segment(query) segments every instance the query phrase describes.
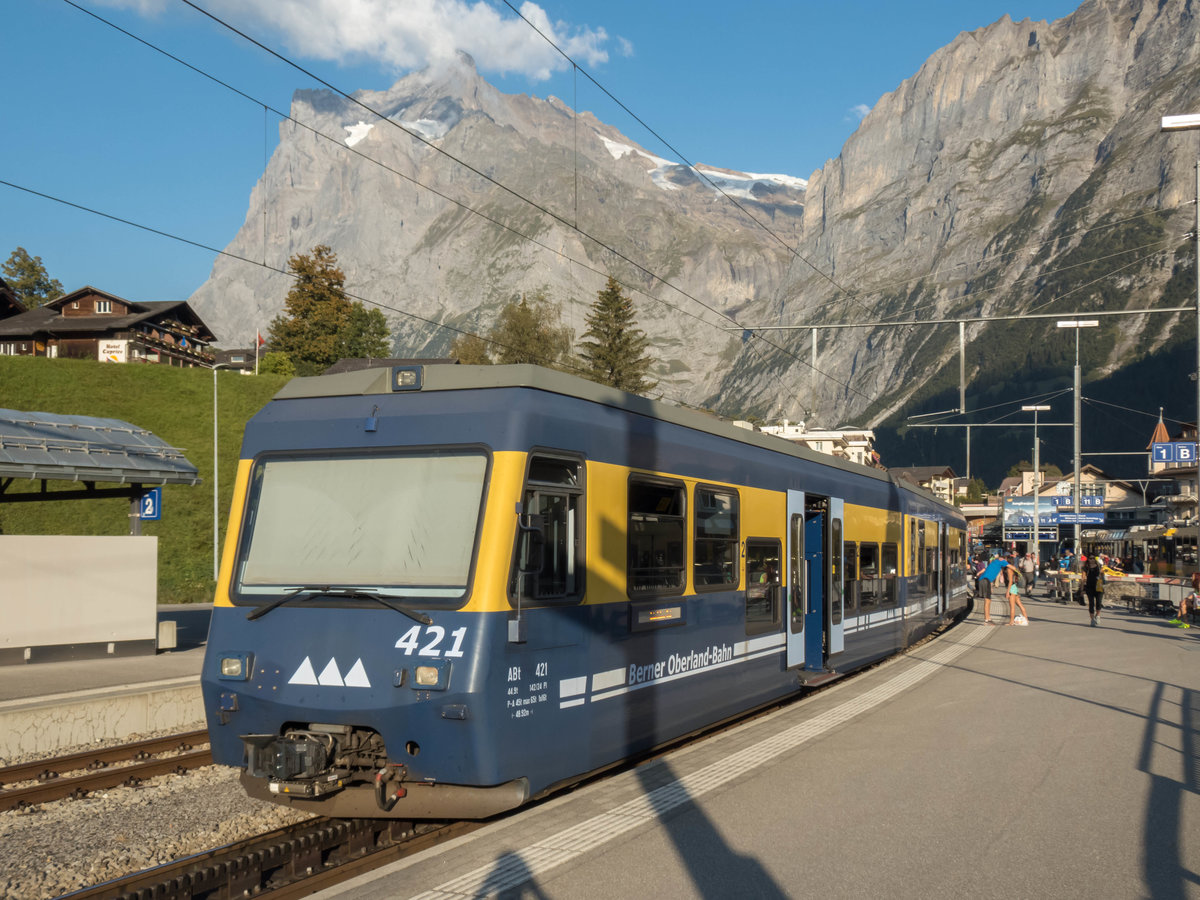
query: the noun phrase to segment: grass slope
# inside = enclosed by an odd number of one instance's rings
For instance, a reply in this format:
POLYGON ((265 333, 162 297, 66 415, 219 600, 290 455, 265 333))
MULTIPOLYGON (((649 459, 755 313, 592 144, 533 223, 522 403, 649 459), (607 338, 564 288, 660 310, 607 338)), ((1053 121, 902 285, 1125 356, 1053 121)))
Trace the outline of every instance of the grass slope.
MULTIPOLYGON (((166 485, 163 492, 162 521, 142 523, 142 533, 158 536, 158 602, 210 602, 213 592, 213 371, 206 369, 184 369, 150 365, 116 365, 90 361, 0 356, 0 409, 116 418, 148 430, 181 451, 199 471, 203 483, 195 486, 166 485)), ((14 480, 0 499, 0 534, 119 535, 129 534, 129 501, 124 498, 5 504, 7 494, 40 490, 40 481, 14 480)), ((246 423, 288 379, 272 375, 246 376, 218 370, 219 500, 218 522, 223 542, 242 435, 246 423)), ((70 486, 63 482, 50 482, 51 490, 70 486)))

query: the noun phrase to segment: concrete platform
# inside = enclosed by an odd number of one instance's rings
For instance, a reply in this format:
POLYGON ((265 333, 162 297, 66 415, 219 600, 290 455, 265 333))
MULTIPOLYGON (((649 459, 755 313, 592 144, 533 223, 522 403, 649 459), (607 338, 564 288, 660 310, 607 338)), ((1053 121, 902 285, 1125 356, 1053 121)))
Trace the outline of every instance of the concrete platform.
POLYGON ((1029 627, 984 626, 978 614, 941 639, 859 678, 762 719, 489 825, 476 833, 321 894, 327 898, 602 897, 768 897, 1177 898, 1200 897, 1200 629, 1181 630, 1160 619, 1113 611, 1092 628, 1085 608, 1031 600, 1029 627))
POLYGON ((181 729, 198 723, 204 718, 199 683, 211 605, 159 606, 159 620, 175 622, 177 649, 152 655, 41 663, 0 667, 0 762, 25 753, 45 751, 151 731, 181 729))

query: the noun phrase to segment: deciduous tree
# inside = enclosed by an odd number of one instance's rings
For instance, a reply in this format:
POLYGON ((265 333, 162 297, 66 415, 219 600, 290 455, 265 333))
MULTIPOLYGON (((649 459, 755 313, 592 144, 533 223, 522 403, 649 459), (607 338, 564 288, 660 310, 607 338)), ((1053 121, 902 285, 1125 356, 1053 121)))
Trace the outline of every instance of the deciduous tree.
POLYGON ((289 259, 288 270, 296 279, 287 295, 284 314, 276 317, 270 325, 268 340, 273 350, 286 354, 300 376, 318 374, 342 357, 387 356, 389 351, 389 335, 385 318, 379 310, 367 310, 361 302, 348 300, 344 291, 345 275, 338 266, 336 253, 327 245, 317 245, 310 254, 298 254, 289 259))
POLYGON ((18 246, 1 268, 5 280, 25 306, 30 309, 42 306, 62 296, 64 292, 61 284, 57 279, 50 279, 40 256, 31 257, 23 247, 18 246))
POLYGON ((489 332, 486 340, 476 335, 461 335, 451 344, 450 353, 464 364, 534 364, 562 370, 570 367, 573 333, 570 328, 561 324, 561 309, 548 298, 546 289, 542 288, 530 295, 512 299, 502 308, 495 325, 489 332))

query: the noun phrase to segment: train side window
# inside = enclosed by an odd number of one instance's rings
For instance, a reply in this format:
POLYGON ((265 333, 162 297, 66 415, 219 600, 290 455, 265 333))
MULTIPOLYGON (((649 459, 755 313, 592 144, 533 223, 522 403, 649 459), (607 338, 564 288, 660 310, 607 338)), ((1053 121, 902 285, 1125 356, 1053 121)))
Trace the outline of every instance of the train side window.
POLYGON ((843 584, 844 606, 846 615, 850 615, 856 610, 858 603, 858 547, 856 542, 850 541, 845 541, 843 547, 843 584))
POLYGON ((868 611, 880 605, 882 601, 884 590, 882 576, 880 570, 879 547, 877 543, 864 543, 860 544, 859 569, 860 588, 859 593, 859 606, 861 610, 868 611))
POLYGON ((680 594, 684 590, 686 566, 686 492, 683 484, 635 476, 629 480, 628 510, 627 587, 629 595, 634 598, 650 596, 680 594))
POLYGON ((884 587, 880 605, 895 606, 898 601, 897 585, 898 575, 899 552, 898 545, 893 542, 883 543, 882 550, 882 571, 881 575, 884 587))
POLYGON ((510 597, 515 603, 518 579, 524 579, 521 585, 522 599, 526 601, 545 601, 580 598, 584 586, 583 541, 584 465, 581 459, 538 454, 531 455, 524 490, 524 512, 539 518, 543 539, 540 543, 540 561, 516 558, 530 546, 519 538, 509 585, 510 597))
POLYGON ((695 489, 694 516, 693 579, 697 592, 736 588, 739 576, 738 567, 739 521, 739 495, 734 491, 699 485, 695 489))
POLYGON ((751 635, 779 630, 781 622, 781 544, 778 540, 750 539, 746 543, 746 568, 747 574, 746 597, 746 634, 751 635))

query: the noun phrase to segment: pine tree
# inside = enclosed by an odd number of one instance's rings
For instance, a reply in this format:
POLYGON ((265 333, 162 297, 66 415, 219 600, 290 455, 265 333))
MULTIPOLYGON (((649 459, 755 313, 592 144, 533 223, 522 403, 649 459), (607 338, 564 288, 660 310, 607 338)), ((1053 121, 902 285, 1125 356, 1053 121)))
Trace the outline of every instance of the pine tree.
POLYGON ((42 306, 62 296, 64 292, 61 284, 58 280, 49 278, 40 256, 31 257, 23 247, 18 246, 0 268, 5 280, 21 302, 29 309, 42 306))
POLYGON ((344 291, 345 275, 337 265, 337 255, 328 245, 317 245, 310 254, 298 254, 289 259, 288 269, 296 279, 287 295, 284 314, 276 317, 270 325, 268 340, 273 350, 284 353, 289 357, 299 375, 317 375, 341 358, 387 356, 389 352, 387 321, 379 310, 367 310, 361 302, 348 300, 344 291))
POLYGON ((581 357, 589 370, 588 378, 596 382, 634 393, 645 393, 657 384, 646 379, 653 360, 645 353, 650 341, 644 332, 638 328, 632 299, 623 294, 617 281, 610 276, 604 289, 599 291, 586 320, 588 329, 579 345, 581 357))

